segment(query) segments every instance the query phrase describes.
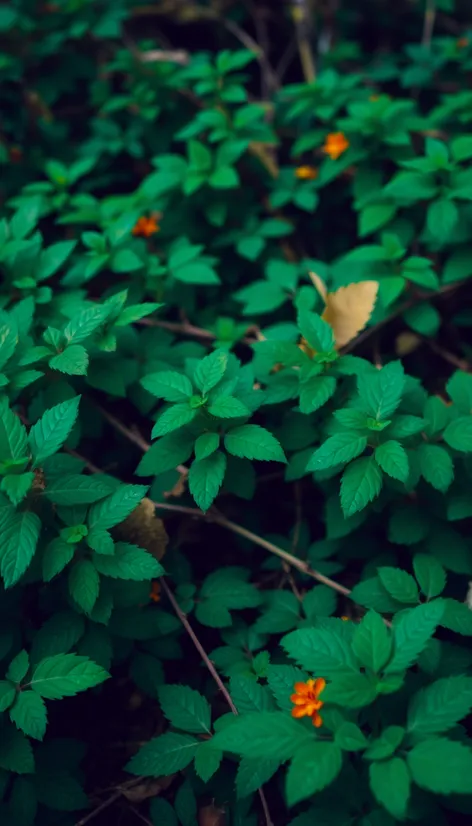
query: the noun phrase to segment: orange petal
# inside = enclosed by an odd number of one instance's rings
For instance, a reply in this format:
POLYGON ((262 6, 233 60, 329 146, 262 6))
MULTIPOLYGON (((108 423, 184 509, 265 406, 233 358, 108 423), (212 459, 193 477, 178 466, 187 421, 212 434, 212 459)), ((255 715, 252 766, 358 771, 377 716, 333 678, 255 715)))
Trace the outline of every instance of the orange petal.
POLYGON ((315 682, 314 692, 316 697, 318 698, 319 694, 324 689, 326 685, 326 681, 322 678, 318 678, 315 682))
POLYGON ((312 718, 312 722, 315 727, 319 728, 323 725, 323 721, 321 717, 318 713, 315 713, 312 718))
POLYGON ((308 715, 306 706, 295 706, 292 710, 291 715, 292 713, 292 717, 297 718, 301 718, 310 715, 308 715))
POLYGON ((301 682, 297 682, 294 686, 294 690, 298 695, 306 697, 309 693, 311 686, 308 684, 311 682, 313 685, 313 681, 309 681, 307 683, 301 682))
POLYGON ((307 701, 307 697, 302 697, 297 694, 293 694, 290 698, 291 702, 298 706, 302 705, 306 705, 307 701))

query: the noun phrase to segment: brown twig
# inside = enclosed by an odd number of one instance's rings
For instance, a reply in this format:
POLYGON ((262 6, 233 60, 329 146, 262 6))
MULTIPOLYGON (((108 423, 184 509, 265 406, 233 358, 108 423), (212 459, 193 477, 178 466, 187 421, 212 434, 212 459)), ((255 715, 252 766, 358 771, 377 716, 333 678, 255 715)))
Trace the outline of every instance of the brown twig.
POLYGON ((433 33, 436 16, 436 7, 435 0, 427 0, 424 17, 421 45, 425 48, 429 50, 431 46, 431 42, 433 33))
POLYGON ((315 63, 310 43, 310 14, 306 0, 292 0, 292 16, 295 24, 297 43, 303 74, 307 83, 313 83, 316 77, 315 63))
MULTIPOLYGON (((238 715, 237 709, 226 687, 217 670, 204 649, 187 618, 186 614, 181 609, 171 590, 163 578, 161 581, 161 586, 172 606, 174 611, 191 640, 225 700, 234 715, 238 715)), ((263 790, 260 787, 259 794, 266 821, 267 826, 273 826, 270 814, 263 790)))
POLYGON ((424 339, 424 343, 428 345, 431 350, 441 356, 446 361, 458 369, 467 372, 471 372, 471 364, 465 359, 461 359, 432 340, 428 339, 424 339))

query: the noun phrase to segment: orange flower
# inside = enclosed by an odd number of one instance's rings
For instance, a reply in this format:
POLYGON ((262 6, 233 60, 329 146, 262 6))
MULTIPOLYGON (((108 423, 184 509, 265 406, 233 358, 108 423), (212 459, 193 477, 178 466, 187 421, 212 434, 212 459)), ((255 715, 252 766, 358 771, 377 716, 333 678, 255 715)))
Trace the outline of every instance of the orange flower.
POLYGON ((456 40, 456 47, 459 49, 464 49, 468 47, 469 45, 469 41, 467 37, 462 37, 456 40))
POLYGON ((305 683, 299 682, 294 685, 294 689, 295 693, 291 695, 290 699, 294 706, 292 710, 292 716, 296 718, 301 718, 307 716, 312 718, 313 725, 318 728, 322 726, 323 722, 318 710, 325 704, 319 698, 320 694, 326 686, 326 682, 322 677, 315 679, 310 679, 305 683))
POLYGON ((348 149, 350 144, 343 132, 329 133, 321 150, 333 160, 335 160, 348 149))
POLYGON ((342 621, 350 621, 350 617, 344 615, 342 616, 341 617, 342 621))
POLYGON ((369 96, 369 101, 371 102, 375 102, 379 100, 379 96, 375 94, 371 94, 373 95, 369 96))
POLYGON ((160 601, 161 597, 161 587, 159 582, 155 580, 152 584, 151 591, 149 595, 149 599, 154 602, 156 603, 160 601))
POLYGON ((313 167, 308 165, 304 165, 296 168, 295 173, 296 178, 300 180, 315 180, 318 176, 318 170, 313 167))
POLYGON ((159 231, 159 226, 154 216, 149 217, 141 216, 136 223, 131 233, 136 236, 140 236, 148 238, 159 231))

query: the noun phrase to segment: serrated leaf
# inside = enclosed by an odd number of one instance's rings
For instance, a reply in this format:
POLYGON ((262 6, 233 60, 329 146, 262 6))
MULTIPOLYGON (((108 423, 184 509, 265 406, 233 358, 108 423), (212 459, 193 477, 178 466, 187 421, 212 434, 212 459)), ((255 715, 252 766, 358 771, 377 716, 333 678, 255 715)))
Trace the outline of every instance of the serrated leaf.
POLYGON ((96 305, 82 310, 73 317, 64 328, 63 333, 69 345, 73 344, 77 345, 85 340, 97 330, 104 323, 108 316, 108 308, 104 305, 96 305))
POLYGON ((301 310, 298 317, 298 325, 303 337, 316 353, 325 353, 332 352, 335 347, 333 328, 317 314, 305 310, 301 310))
POLYGON ((341 506, 345 517, 349 517, 366 507, 374 499, 378 496, 382 487, 382 475, 378 466, 372 457, 356 459, 344 471, 341 482, 341 506))
POLYGON ((46 583, 50 581, 67 566, 74 556, 75 552, 75 548, 74 544, 68 543, 61 538, 57 538, 48 544, 44 551, 42 561, 42 571, 43 579, 46 583))
POLYGON ((34 556, 41 528, 41 523, 38 516, 29 510, 13 515, 4 528, 0 541, 0 569, 6 588, 13 586, 18 581, 28 568, 34 556))
POLYGON ((243 714, 258 711, 269 711, 275 708, 271 695, 267 687, 263 686, 254 679, 254 677, 242 674, 238 674, 231 677, 230 686, 230 692, 234 703, 239 713, 243 714))
POLYGON ((164 371, 144 376, 141 380, 142 386, 152 395, 158 398, 161 398, 168 402, 183 402, 191 397, 193 393, 192 385, 190 381, 185 375, 172 371, 164 371))
POLYGON ((193 377, 196 385, 205 396, 222 379, 226 371, 228 363, 228 353, 224 350, 218 349, 201 360, 198 364, 193 377))
POLYGON ((441 594, 446 584, 446 574, 444 569, 440 563, 432 556, 427 554, 416 554, 413 558, 413 567, 416 578, 424 595, 429 599, 437 596, 441 594))
POLYGON ((168 776, 185 768, 193 760, 197 750, 200 746, 199 741, 189 735, 171 732, 167 732, 161 736, 153 739, 144 745, 125 767, 131 774, 155 777, 168 776))
POLYGON ((245 417, 250 415, 250 410, 237 398, 230 396, 223 396, 218 398, 209 405, 208 412, 215 417, 226 419, 231 418, 245 417))
POLYGON ((90 509, 88 517, 88 523, 90 527, 100 531, 109 529, 124 521, 138 505, 147 493, 147 486, 137 485, 120 485, 110 496, 93 505, 90 509))
POLYGON ((18 460, 27 456, 28 450, 27 433, 25 428, 17 415, 16 416, 9 407, 5 406, 0 410, 0 455, 1 459, 13 459, 18 460))
POLYGON ((47 721, 47 711, 44 702, 40 696, 32 691, 22 691, 17 696, 15 703, 10 709, 9 713, 11 721, 25 734, 38 740, 42 740, 46 731, 47 721))
POLYGON ((13 703, 17 695, 16 687, 13 683, 8 680, 0 680, 0 713, 6 711, 13 703))
POLYGON ((20 684, 28 672, 29 666, 29 656, 26 650, 23 649, 18 653, 10 663, 6 674, 6 678, 16 684, 20 684))
POLYGON ((80 395, 61 403, 47 410, 39 420, 32 427, 29 434, 29 439, 34 461, 34 466, 38 467, 47 458, 57 452, 68 438, 77 418, 80 395))
POLYGON ((353 651, 361 664, 372 671, 377 674, 381 671, 388 661, 391 655, 392 649, 392 642, 391 635, 381 616, 377 612, 370 610, 363 618, 356 628, 354 632, 352 644, 353 651))
POLYGON ((33 752, 30 741, 19 731, 12 724, 8 727, 4 726, 0 740, 0 769, 4 769, 19 774, 32 774, 35 770, 35 765, 33 752))
POLYGON ((282 640, 282 646, 291 657, 310 673, 318 674, 328 677, 335 674, 352 674, 358 670, 348 641, 339 633, 331 629, 317 628, 301 628, 286 635, 282 640))
POLYGON ((383 760, 392 756, 399 747, 403 741, 405 736, 405 729, 399 726, 389 726, 381 732, 380 736, 371 741, 364 755, 367 760, 383 760))
POLYGON ((324 405, 333 395, 336 389, 336 379, 331 376, 314 376, 300 386, 300 411, 307 415, 314 412, 324 405))
POLYGON ((389 813, 393 817, 400 820, 405 818, 410 795, 410 775, 405 761, 398 756, 381 762, 375 762, 371 763, 369 771, 370 787, 375 798, 389 813))
POLYGON ((399 568, 390 567, 386 566, 377 568, 378 575, 383 586, 396 601, 404 603, 418 603, 419 599, 418 588, 414 579, 411 575, 399 568))
POLYGON ((394 655, 384 671, 389 674, 403 671, 412 665, 426 646, 442 619, 444 611, 444 606, 441 600, 422 604, 413 608, 406 613, 401 615, 394 626, 394 655))
POLYGON ((183 685, 168 685, 159 686, 158 692, 159 700, 163 713, 174 727, 190 733, 211 733, 211 711, 208 701, 197 691, 183 685))
POLYGON ((114 547, 114 555, 94 555, 93 564, 100 574, 116 579, 121 579, 133 581, 143 581, 161 577, 164 573, 164 569, 152 555, 143 549, 131 544, 118 542, 114 547))
POLYGON ((368 744, 368 741, 358 725, 349 721, 344 721, 335 732, 335 743, 343 750, 356 752, 365 749, 368 744))
POLYGON ((358 392, 365 412, 378 421, 383 421, 390 418, 397 408, 400 402, 404 388, 405 380, 403 368, 400 362, 396 361, 391 363, 380 369, 360 374, 357 379, 358 392))
POLYGON ((8 497, 14 505, 18 505, 25 497, 31 488, 35 477, 33 472, 21 473, 23 474, 5 476, 2 480, 0 488, 8 497))
POLYGON ((225 446, 229 453, 238 457, 266 461, 277 461, 286 463, 286 458, 278 440, 266 429, 258 425, 250 424, 231 429, 225 436, 225 446))
POLYGON ((344 347, 365 328, 375 307, 379 286, 377 281, 363 281, 365 282, 352 283, 326 295, 326 307, 321 317, 332 327, 337 350, 344 347))
POLYGON ((470 779, 472 775, 472 749, 460 742, 451 741, 445 738, 434 738, 422 742, 416 745, 408 755, 407 760, 412 777, 415 783, 422 788, 437 794, 470 794, 470 779))
POLYGON ((77 474, 70 474, 60 476, 49 484, 48 484, 44 493, 49 500, 58 505, 65 506, 92 504, 111 494, 111 488, 109 483, 98 475, 92 476, 88 476, 77 474))
POLYGON ((345 433, 339 433, 329 438, 315 451, 307 465, 307 470, 312 471, 319 471, 328 469, 337 465, 349 462, 361 454, 365 449, 367 445, 367 437, 353 435, 352 433, 347 432, 345 433))
POLYGON ((323 691, 323 700, 329 703, 333 703, 343 708, 360 708, 372 704, 376 698, 378 693, 376 684, 363 673, 353 673, 348 676, 342 675, 338 676, 334 676, 332 680, 323 691))
POLYGON ((170 803, 162 797, 155 797, 151 800, 150 809, 150 815, 153 826, 178 826, 178 819, 170 803))
POLYGON ((312 736, 301 724, 282 712, 257 712, 237 717, 226 727, 216 733, 212 741, 214 746, 224 751, 228 751, 249 758, 266 758, 269 753, 273 759, 285 760, 294 755, 299 747, 306 743, 312 736))
POLYGON ((215 774, 219 767, 223 758, 223 753, 219 750, 214 748, 210 740, 201 744, 194 757, 194 763, 195 771, 199 778, 206 784, 209 780, 215 774))
POLYGON ((226 456, 219 450, 204 458, 199 460, 196 459, 191 465, 188 477, 190 491, 197 505, 205 512, 210 507, 217 495, 222 485, 226 470, 227 462, 226 456))
POLYGON ((421 444, 418 451, 420 463, 421 472, 425 480, 435 488, 443 493, 447 491, 453 480, 454 476, 454 468, 451 456, 444 448, 438 445, 428 444, 421 444))
POLYGON ((426 735, 442 733, 453 727, 461 720, 469 714, 472 708, 472 677, 462 676, 451 676, 446 678, 435 681, 415 694, 411 699, 408 711, 408 731, 422 737, 426 735))
POLYGON ((80 692, 96 686, 108 679, 110 675, 101 667, 87 657, 71 653, 54 655, 43 660, 35 667, 29 686, 41 697, 52 700, 73 696, 80 692))
POLYGON ((288 806, 293 806, 330 785, 340 772, 342 765, 342 751, 335 743, 323 742, 313 742, 298 749, 288 769, 286 780, 286 793, 288 806))
POLYGON ((277 759, 266 757, 261 759, 247 758, 242 758, 239 764, 236 776, 236 793, 238 798, 243 798, 248 796, 263 786, 264 783, 268 782, 280 766, 280 761, 277 759))
POLYGON ((219 434, 212 432, 200 434, 195 443, 195 456, 198 462, 199 461, 208 457, 218 449, 220 439, 219 434))
POLYGON ((181 428, 192 421, 196 417, 198 410, 190 407, 188 402, 175 404, 163 411, 153 428, 152 433, 152 439, 169 434, 181 428))
POLYGON ((375 459, 382 470, 389 476, 402 482, 406 482, 409 475, 409 465, 407 453, 403 447, 397 442, 393 440, 389 440, 375 449, 375 459))
POLYGON ((447 444, 454 449, 463 452, 472 452, 472 416, 462 416, 450 422, 444 432, 443 437, 447 444))
POLYGON ((52 357, 49 361, 49 366, 53 369, 69 375, 86 375, 89 362, 89 358, 87 350, 81 344, 71 344, 64 349, 61 353, 52 357))
POLYGON ((87 559, 81 559, 74 564, 69 573, 68 582, 70 595, 77 604, 86 614, 90 614, 99 596, 100 584, 99 574, 91 561, 87 559))

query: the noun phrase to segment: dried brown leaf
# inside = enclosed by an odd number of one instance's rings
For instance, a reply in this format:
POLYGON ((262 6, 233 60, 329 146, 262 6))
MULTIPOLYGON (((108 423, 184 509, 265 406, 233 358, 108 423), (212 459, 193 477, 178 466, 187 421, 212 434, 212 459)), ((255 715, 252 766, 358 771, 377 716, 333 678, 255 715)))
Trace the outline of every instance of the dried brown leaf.
POLYGON ((114 538, 134 544, 149 551, 156 559, 160 560, 164 554, 168 542, 168 538, 163 521, 156 517, 156 509, 154 504, 149 498, 144 498, 130 516, 112 531, 114 538))
POLYGON ((378 293, 378 281, 365 281, 347 285, 332 293, 327 293, 326 300, 326 307, 322 317, 333 329, 337 349, 344 347, 364 329, 372 314, 378 293))
POLYGON ((315 273, 309 271, 309 276, 317 291, 326 305, 327 299, 328 294, 326 286, 323 280, 315 273))
POLYGON ((213 804, 200 808, 198 816, 198 822, 199 826, 226 826, 226 818, 225 811, 213 804))

